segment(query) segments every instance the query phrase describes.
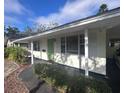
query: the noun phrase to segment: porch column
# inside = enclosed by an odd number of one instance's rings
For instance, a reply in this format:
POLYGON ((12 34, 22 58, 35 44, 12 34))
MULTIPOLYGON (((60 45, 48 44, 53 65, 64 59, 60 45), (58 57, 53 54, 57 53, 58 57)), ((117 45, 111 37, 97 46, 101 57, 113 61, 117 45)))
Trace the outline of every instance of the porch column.
POLYGON ((66 62, 67 60, 67 36, 65 34, 65 52, 66 62))
POLYGON ((18 47, 20 47, 20 43, 18 43, 18 47))
POLYGON ((31 41, 31 64, 34 64, 34 60, 33 53, 33 41, 31 41))
POLYGON ((81 61, 80 48, 80 34, 78 32, 78 53, 79 63, 79 67, 81 70, 81 61))
POLYGON ((13 45, 14 48, 16 46, 14 42, 13 45))
POLYGON ((89 76, 88 65, 88 29, 85 29, 85 38, 84 36, 85 42, 85 76, 89 76))

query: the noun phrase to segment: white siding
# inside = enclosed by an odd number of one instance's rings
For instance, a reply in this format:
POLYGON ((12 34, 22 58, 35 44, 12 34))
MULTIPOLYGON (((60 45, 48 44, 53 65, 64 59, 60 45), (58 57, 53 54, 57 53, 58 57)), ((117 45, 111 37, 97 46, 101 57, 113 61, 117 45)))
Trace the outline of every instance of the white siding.
POLYGON ((94 31, 90 31, 89 34, 89 65, 88 63, 89 67, 89 70, 94 72, 102 74, 106 74, 106 32, 104 31, 96 30, 94 31))
MULTIPOLYGON (((90 30, 88 36, 89 34, 88 38, 89 36, 89 47, 88 45, 89 49, 88 47, 89 51, 89 54, 88 52, 89 56, 87 57, 89 57, 88 62, 89 60, 88 66, 89 64, 89 71, 95 72, 100 74, 104 74, 105 76, 106 72, 106 32, 104 31, 100 31, 97 29, 95 30, 90 30)), ((61 55, 61 49, 59 48, 61 48, 60 44, 61 46, 60 41, 61 43, 60 38, 56 38, 55 51, 55 56, 56 60, 55 61, 60 63, 66 65, 78 68, 80 67, 79 64, 79 59, 78 54, 76 55, 72 54, 68 54, 67 52, 67 60, 65 60, 65 55, 61 55)), ((85 57, 83 56, 81 56, 81 69, 85 69, 85 57)))
MULTIPOLYGON (((67 55, 61 54, 61 37, 65 36, 64 35, 62 36, 57 36, 55 44, 55 48, 54 46, 55 50, 54 49, 55 53, 55 57, 54 55, 55 62, 59 62, 58 63, 70 66, 77 68, 79 68, 79 58, 77 53, 77 55, 75 54, 68 54, 67 52, 67 55), (66 58, 67 56, 67 60, 66 58)), ((68 33, 68 35, 76 35, 76 33, 68 33)))
MULTIPOLYGON (((106 72, 106 33, 105 31, 93 30, 89 30, 88 34, 89 39, 87 40, 89 40, 89 44, 88 48, 89 50, 88 61, 89 71, 95 72, 100 74, 104 74, 105 76, 106 72)), ((77 68, 81 67, 81 69, 85 69, 85 57, 83 56, 81 56, 81 66, 79 66, 79 55, 77 54, 78 55, 72 54, 68 54, 67 52, 67 55, 61 54, 61 39, 62 35, 58 35, 58 36, 54 36, 54 38, 56 37, 56 39, 54 45, 54 61, 59 63, 62 64, 70 66, 77 68), (66 58, 67 56, 67 60, 66 58)), ((46 50, 46 52, 43 52, 43 51, 40 53, 34 52, 34 55, 38 55, 36 56, 39 57, 45 60, 48 60, 47 56, 47 38, 43 38, 41 42, 41 50, 44 49, 46 50)), ((70 33, 67 35, 71 35, 73 34, 75 35, 80 33, 70 33)), ((83 32, 82 30, 81 34, 83 32)))
POLYGON ((41 46, 42 55, 41 53, 42 57, 41 58, 45 60, 48 60, 47 52, 47 38, 43 38, 41 42, 41 46), (46 50, 45 52, 43 51, 42 50, 46 50))
POLYGON ((39 41, 40 45, 40 51, 33 51, 34 58, 35 57, 41 59, 48 60, 47 54, 47 38, 46 38, 39 39, 40 43, 39 41), (46 50, 45 52, 41 50, 46 50))
POLYGON ((40 51, 33 51, 33 54, 35 58, 41 58, 41 54, 40 51))

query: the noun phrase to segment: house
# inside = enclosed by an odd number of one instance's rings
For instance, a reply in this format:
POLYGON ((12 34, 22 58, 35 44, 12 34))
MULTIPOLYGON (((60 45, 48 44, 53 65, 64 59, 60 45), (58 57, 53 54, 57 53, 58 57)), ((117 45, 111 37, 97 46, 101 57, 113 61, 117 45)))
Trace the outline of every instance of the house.
POLYGON ((60 64, 66 65, 72 67, 80 69, 85 70, 85 76, 86 74, 87 76, 89 71, 103 75, 106 75, 106 68, 107 58, 112 58, 116 53, 116 49, 119 48, 120 40, 120 8, 115 8, 117 9, 110 10, 102 14, 96 15, 82 19, 69 23, 56 27, 47 31, 30 36, 15 40, 11 43, 28 43, 28 48, 31 52, 31 61, 33 65, 34 63, 34 57, 45 60, 52 60, 60 64))
MULTIPOLYGON (((13 43, 11 43, 15 40, 28 36, 28 35, 21 33, 17 34, 16 34, 12 36, 13 35, 4 34, 4 47, 8 47, 13 46, 13 43)), ((20 46, 26 48, 28 47, 28 43, 19 43, 21 44, 15 43, 16 46, 20 46)))

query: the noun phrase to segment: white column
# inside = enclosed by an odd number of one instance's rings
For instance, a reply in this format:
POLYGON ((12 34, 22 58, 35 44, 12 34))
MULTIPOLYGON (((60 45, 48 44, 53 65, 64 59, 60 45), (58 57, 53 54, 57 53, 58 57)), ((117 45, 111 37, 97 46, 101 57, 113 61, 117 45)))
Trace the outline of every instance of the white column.
POLYGON ((18 43, 18 47, 20 47, 20 43, 18 43))
POLYGON ((42 60, 42 41, 41 39, 39 43, 40 47, 40 57, 42 60))
POLYGON ((33 53, 33 41, 31 41, 31 64, 34 64, 34 60, 33 53))
POLYGON ((16 44, 14 42, 13 46, 16 47, 16 44))
POLYGON ((67 39, 65 35, 65 54, 66 60, 67 62, 67 40, 66 39, 67 39))
POLYGON ((81 61, 80 48, 80 34, 78 32, 78 53, 79 63, 79 67, 81 70, 81 61))
POLYGON ((85 29, 85 38, 84 36, 85 40, 85 76, 88 76, 89 75, 88 66, 88 29, 85 29))

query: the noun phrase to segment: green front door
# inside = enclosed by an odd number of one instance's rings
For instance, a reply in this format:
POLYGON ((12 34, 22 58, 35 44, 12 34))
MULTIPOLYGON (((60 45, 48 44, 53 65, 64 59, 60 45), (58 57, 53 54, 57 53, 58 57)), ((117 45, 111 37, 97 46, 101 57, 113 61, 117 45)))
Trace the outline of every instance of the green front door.
POLYGON ((50 60, 54 60, 54 39, 48 39, 48 59, 50 60))

